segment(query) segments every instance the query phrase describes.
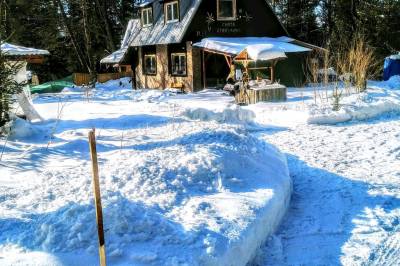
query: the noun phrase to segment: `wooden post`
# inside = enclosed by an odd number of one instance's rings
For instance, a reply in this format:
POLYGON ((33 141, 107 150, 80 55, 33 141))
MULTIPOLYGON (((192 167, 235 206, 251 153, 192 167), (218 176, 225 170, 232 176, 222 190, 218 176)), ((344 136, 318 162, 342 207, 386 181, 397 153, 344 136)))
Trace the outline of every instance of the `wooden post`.
POLYGON ((89 136, 89 142, 92 165, 93 184, 95 200, 96 214, 96 218, 98 230, 99 248, 100 266, 106 266, 105 240, 104 237, 103 220, 100 189, 98 164, 96 144, 95 133, 94 129, 89 132, 88 138, 89 136))
POLYGON ((275 73, 275 69, 277 62, 276 60, 273 60, 271 66, 271 82, 274 83, 275 83, 275 78, 276 80, 275 73))

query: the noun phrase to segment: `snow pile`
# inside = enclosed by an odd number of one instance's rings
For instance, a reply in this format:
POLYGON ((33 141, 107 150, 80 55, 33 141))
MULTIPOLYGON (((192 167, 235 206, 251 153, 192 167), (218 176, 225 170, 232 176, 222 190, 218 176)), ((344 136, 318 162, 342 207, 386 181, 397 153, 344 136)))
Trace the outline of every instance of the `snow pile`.
POLYGON ((3 134, 8 135, 9 139, 14 140, 19 140, 29 138, 35 138, 39 136, 43 136, 46 132, 40 125, 34 124, 31 123, 23 119, 16 117, 15 116, 12 120, 7 123, 1 128, 1 132, 3 132, 3 134))
MULTIPOLYGON (((238 128, 200 125, 194 131, 192 126, 182 128, 176 139, 151 139, 125 150, 99 154, 104 162, 101 167, 101 179, 107 249, 107 253, 111 261, 122 259, 126 265, 138 265, 145 263, 156 265, 245 265, 256 253, 267 237, 276 229, 288 206, 291 190, 291 185, 285 157, 273 147, 255 138, 238 128)), ((90 182, 82 180, 82 166, 76 166, 71 170, 77 174, 71 175, 68 169, 46 171, 41 178, 51 189, 49 201, 75 194, 76 199, 59 207, 36 213, 23 213, 21 219, 2 219, 0 243, 16 245, 29 250, 41 250, 47 253, 81 252, 81 256, 96 256, 97 246, 95 217, 93 202, 79 199, 90 194, 90 182)), ((34 198, 44 194, 26 191, 24 195, 37 202, 43 200, 34 198)), ((163 127, 155 130, 158 136, 167 130, 163 127)), ((99 137, 100 150, 104 142, 99 137)), ((6 210, 3 215, 10 215, 11 210, 6 210)))
POLYGON ((334 111, 331 106, 322 109, 320 106, 315 106, 310 108, 310 116, 308 119, 308 123, 313 124, 334 124, 354 120, 364 120, 376 117, 385 113, 392 112, 400 112, 400 97, 399 93, 379 90, 371 90, 357 95, 353 95, 346 97, 341 101, 340 106, 341 106, 339 111, 334 111))
POLYGON ((150 103, 155 102, 159 102, 164 100, 171 96, 175 95, 175 93, 170 91, 164 90, 138 90, 133 93, 132 100, 136 102, 142 102, 144 101, 150 103))
POLYGON ((389 89, 399 89, 400 91, 400 76, 398 75, 394 76, 393 76, 388 80, 383 82, 382 81, 380 85, 389 89))
POLYGON ((189 118, 194 120, 209 121, 216 121, 222 123, 253 123, 255 116, 254 111, 248 110, 236 105, 231 105, 221 110, 212 110, 205 108, 197 107, 199 108, 188 108, 184 111, 184 115, 189 118))
POLYGON ((393 60, 400 60, 400 51, 398 54, 392 55, 387 58, 389 58, 393 60))
POLYGON ((340 111, 334 111, 331 105, 324 106, 322 105, 310 105, 308 123, 313 124, 334 124, 354 120, 363 120, 373 118, 383 114, 391 112, 400 112, 400 76, 395 76, 385 82, 370 82, 368 89, 364 92, 345 96, 340 100, 340 111))
POLYGON ((45 120, 45 133, 38 132, 33 124, 18 120, 14 126, 18 135, 7 143, 2 163, 11 167, 0 167, 0 216, 0 265, 25 265, 33 261, 39 265, 92 265, 97 263, 97 240, 87 135, 89 129, 96 127, 107 255, 110 263, 117 265, 243 265, 250 261, 268 236, 272 234, 280 222, 288 206, 291 192, 291 183, 285 158, 276 148, 251 135, 242 125, 223 123, 249 121, 255 116, 252 112, 238 107, 229 106, 202 112, 194 110, 189 116, 180 115, 187 109, 187 105, 208 107, 200 99, 207 95, 218 101, 229 97, 211 91, 204 94, 176 95, 166 91, 132 91, 127 80, 97 84, 88 101, 84 92, 61 98, 62 94, 40 96, 33 101, 45 120), (62 104, 62 114, 57 113, 62 104))

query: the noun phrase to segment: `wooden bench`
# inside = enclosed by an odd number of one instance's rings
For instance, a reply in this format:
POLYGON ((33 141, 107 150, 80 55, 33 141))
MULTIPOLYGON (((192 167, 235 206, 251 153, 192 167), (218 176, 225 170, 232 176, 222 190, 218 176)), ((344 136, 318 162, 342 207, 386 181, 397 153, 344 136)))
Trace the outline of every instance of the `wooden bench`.
POLYGON ((181 89, 179 90, 183 93, 185 93, 185 85, 183 83, 179 82, 174 82, 176 83, 171 83, 171 86, 170 87, 174 89, 181 89))

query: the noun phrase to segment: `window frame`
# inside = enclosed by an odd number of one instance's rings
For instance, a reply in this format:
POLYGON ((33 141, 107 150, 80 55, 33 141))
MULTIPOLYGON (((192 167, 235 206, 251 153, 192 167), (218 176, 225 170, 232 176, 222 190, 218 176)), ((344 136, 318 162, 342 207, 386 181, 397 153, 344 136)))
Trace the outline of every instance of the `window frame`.
POLYGON ((170 55, 170 59, 171 65, 170 69, 171 73, 171 76, 186 77, 188 74, 187 54, 187 52, 171 52, 170 55), (174 57, 175 57, 177 56, 180 58, 184 58, 183 60, 185 68, 185 69, 184 73, 174 73, 174 57))
POLYGON ((217 20, 220 21, 236 21, 237 19, 237 1, 235 0, 216 0, 217 4, 217 20), (230 1, 232 2, 233 10, 233 16, 231 17, 221 17, 220 14, 220 2, 223 1, 230 1))
POLYGON ((180 20, 180 8, 179 1, 170 1, 172 2, 168 2, 164 3, 164 14, 165 22, 166 24, 171 23, 179 22, 180 20), (167 9, 168 11, 168 6, 171 6, 172 13, 172 17, 174 17, 174 15, 177 15, 177 18, 170 20, 168 20, 168 14, 167 9), (177 14, 174 13, 174 8, 172 7, 176 4, 177 6, 177 14))
POLYGON ((155 53, 144 53, 143 56, 143 71, 144 75, 149 76, 156 76, 157 74, 157 57, 155 53), (146 65, 146 58, 149 58, 147 57, 154 58, 154 74, 153 72, 149 72, 146 65))
POLYGON ((144 27, 148 27, 152 26, 154 22, 153 13, 153 8, 151 7, 145 7, 147 8, 142 8, 141 13, 141 18, 142 26, 144 27), (149 23, 145 24, 144 17, 145 12, 148 20, 147 22, 149 23), (149 12, 150 14, 152 16, 149 16, 149 12), (150 21, 151 18, 151 23, 150 21))

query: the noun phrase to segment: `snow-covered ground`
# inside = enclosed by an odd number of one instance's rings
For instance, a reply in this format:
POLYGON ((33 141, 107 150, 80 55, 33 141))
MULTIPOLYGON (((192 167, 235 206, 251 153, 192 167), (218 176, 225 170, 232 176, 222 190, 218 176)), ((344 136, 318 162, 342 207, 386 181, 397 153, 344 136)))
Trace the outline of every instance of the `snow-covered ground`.
POLYGON ((339 111, 333 111, 330 89, 290 88, 286 103, 261 103, 246 107, 237 107, 225 92, 211 90, 185 95, 156 91, 131 91, 128 87, 120 89, 117 82, 100 86, 87 98, 74 88, 59 95, 41 96, 35 100, 35 105, 46 120, 43 124, 26 126, 22 121, 5 147, 0 174, 0 229, 0 264, 22 264, 36 260, 39 264, 48 261, 59 265, 71 264, 79 256, 81 264, 96 263, 96 237, 86 134, 91 127, 96 127, 105 213, 107 249, 112 264, 149 265, 244 265, 256 252, 259 246, 270 236, 251 264, 258 265, 396 265, 400 250, 400 115, 400 77, 393 77, 389 82, 369 82, 367 91, 361 94, 343 93, 339 111), (279 229, 275 229, 285 211, 291 187, 285 160, 275 146, 286 154, 294 191, 288 212, 279 229))
POLYGON ((272 134, 261 134, 263 138, 276 145, 287 154, 290 172, 294 183, 294 192, 291 205, 283 224, 276 235, 271 238, 260 259, 258 265, 398 265, 400 253, 400 114, 388 114, 373 120, 349 123, 333 126, 318 126, 300 125, 285 131, 277 131, 272 134))
POLYGON ((17 119, 5 145, 0 167, 0 265, 97 265, 97 239, 92 189, 87 133, 92 128, 96 128, 100 166, 102 195, 104 212, 106 246, 109 265, 243 265, 255 256, 259 248, 278 226, 288 206, 291 193, 291 185, 285 157, 274 147, 250 134, 246 127, 232 113, 230 124, 211 121, 192 120, 175 101, 168 102, 168 98, 175 98, 173 93, 156 91, 132 91, 127 83, 121 88, 118 81, 102 85, 87 95, 76 88, 66 89, 63 94, 43 95, 35 99, 34 103, 45 122, 30 124, 17 119))

